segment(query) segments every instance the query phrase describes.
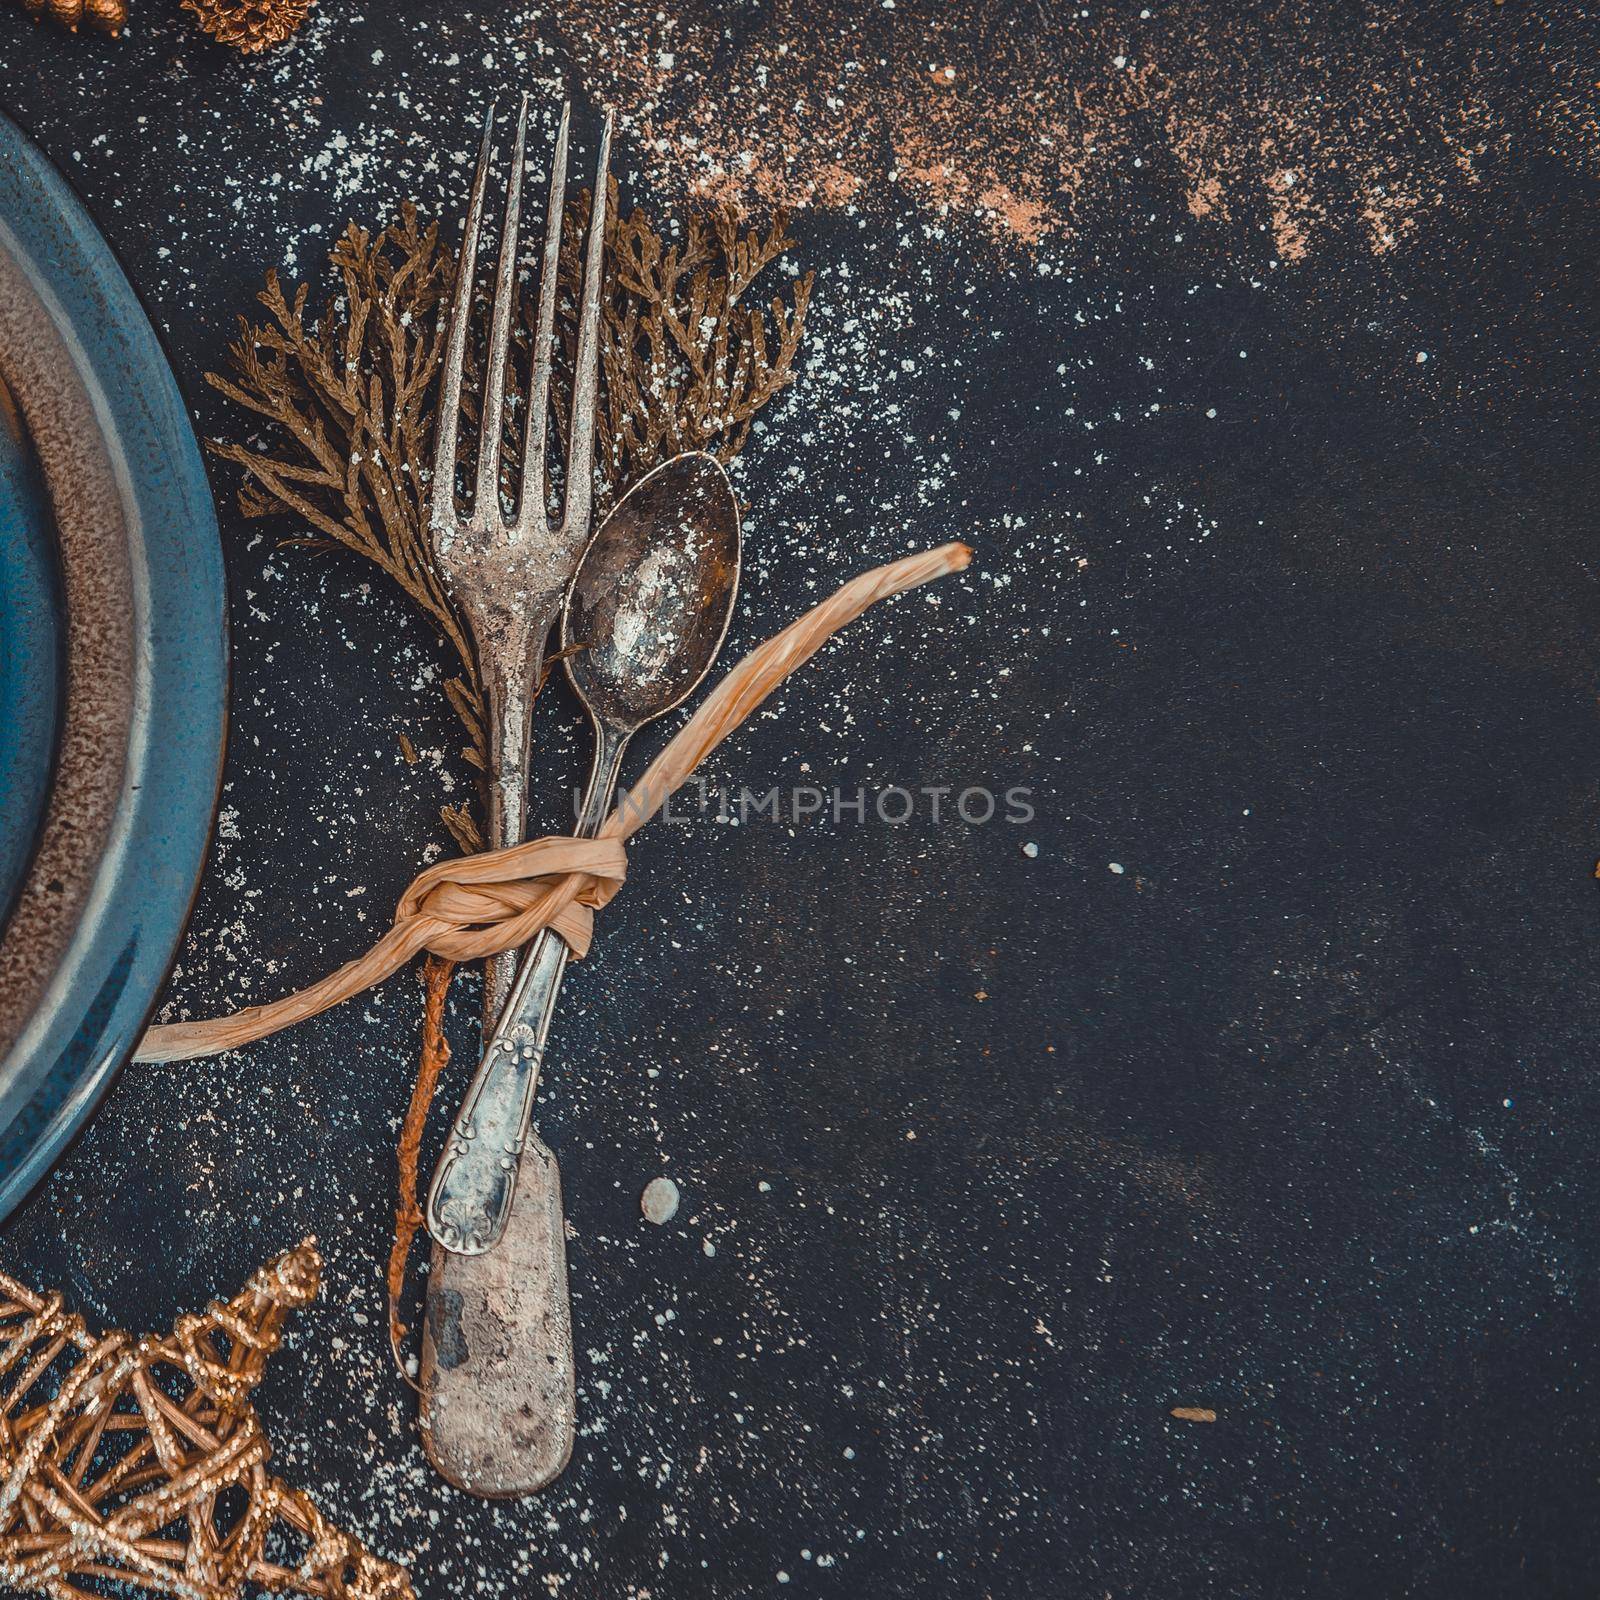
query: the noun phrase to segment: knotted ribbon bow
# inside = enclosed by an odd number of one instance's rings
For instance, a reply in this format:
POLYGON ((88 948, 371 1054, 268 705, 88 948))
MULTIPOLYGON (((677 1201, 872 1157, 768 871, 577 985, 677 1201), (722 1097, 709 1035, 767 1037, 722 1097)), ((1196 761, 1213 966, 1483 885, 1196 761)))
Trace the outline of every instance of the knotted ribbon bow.
POLYGON ((398 903, 393 925, 367 953, 291 996, 219 1019, 157 1026, 147 1032, 134 1054, 137 1061, 186 1060, 240 1047, 328 1009, 380 983, 425 950, 456 962, 485 958, 526 944, 540 929, 551 928, 582 958, 591 944, 594 912, 612 899, 626 878, 625 842, 651 819, 705 758, 834 634, 877 602, 969 565, 971 550, 954 542, 863 573, 738 662, 608 816, 592 840, 553 835, 504 849, 437 863, 417 876, 398 903))

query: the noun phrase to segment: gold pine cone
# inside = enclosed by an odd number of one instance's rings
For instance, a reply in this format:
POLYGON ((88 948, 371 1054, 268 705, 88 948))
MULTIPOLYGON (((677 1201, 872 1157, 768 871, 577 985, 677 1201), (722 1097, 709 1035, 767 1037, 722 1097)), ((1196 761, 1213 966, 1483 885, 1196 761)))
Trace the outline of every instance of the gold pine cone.
POLYGON ((114 35, 119 33, 127 18, 127 0, 22 0, 23 7, 36 18, 47 17, 52 21, 75 31, 81 22, 100 31, 114 35))
POLYGON ((286 40, 301 26, 316 0, 183 0, 183 6, 197 16, 201 28, 220 42, 248 53, 257 53, 286 40))

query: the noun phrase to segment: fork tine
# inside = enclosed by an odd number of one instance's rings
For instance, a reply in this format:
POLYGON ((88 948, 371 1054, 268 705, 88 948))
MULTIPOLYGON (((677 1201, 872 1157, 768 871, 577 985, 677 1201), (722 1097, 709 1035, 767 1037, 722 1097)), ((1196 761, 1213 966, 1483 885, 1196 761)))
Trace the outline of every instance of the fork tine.
POLYGON ((495 527, 501 525, 499 486, 499 469, 504 428, 504 391, 515 286, 528 102, 527 92, 523 93, 511 163, 492 312, 491 332, 480 421, 477 479, 474 494, 474 518, 495 527))
POLYGON ((475 262, 491 148, 495 107, 492 102, 487 112, 458 263, 457 278, 438 406, 432 484, 432 522, 439 527, 453 526, 455 507, 455 471, 462 381, 467 337, 470 322, 475 262))
POLYGON ((524 517, 548 518, 546 478, 547 438, 554 338, 554 319, 558 285, 567 156, 571 105, 564 103, 553 157, 539 289, 539 302, 530 384, 528 420, 519 506, 524 517))
POLYGON ((561 526, 566 529, 587 529, 592 504, 594 446, 598 390, 600 295, 608 202, 608 173, 613 115, 607 111, 597 161, 580 315, 580 332, 574 372, 573 397, 565 480, 566 498, 561 526))

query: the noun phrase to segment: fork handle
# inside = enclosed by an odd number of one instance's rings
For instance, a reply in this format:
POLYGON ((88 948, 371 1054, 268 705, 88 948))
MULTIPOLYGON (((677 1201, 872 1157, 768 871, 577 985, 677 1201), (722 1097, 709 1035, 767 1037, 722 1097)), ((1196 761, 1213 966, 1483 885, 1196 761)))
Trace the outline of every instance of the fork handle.
MULTIPOLYGON (((426 1216, 429 1233, 447 1251, 469 1257, 492 1250, 504 1233, 517 1187, 520 1163, 531 1120, 548 1032, 567 963, 568 948, 559 934, 542 931, 525 956, 454 1125, 428 1197, 426 1216)), ((630 733, 596 719, 596 761, 575 831, 578 837, 593 837, 609 810, 630 733)))

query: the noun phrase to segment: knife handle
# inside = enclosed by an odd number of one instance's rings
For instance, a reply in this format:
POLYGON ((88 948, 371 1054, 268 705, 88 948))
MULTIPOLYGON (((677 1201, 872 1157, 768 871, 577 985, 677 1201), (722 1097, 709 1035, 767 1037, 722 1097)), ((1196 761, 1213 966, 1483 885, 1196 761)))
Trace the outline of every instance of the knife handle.
POLYGON ((424 1449, 435 1467, 453 1486, 488 1498, 513 1498, 534 1493, 557 1477, 570 1461, 576 1429, 575 1381, 560 1174, 554 1157, 536 1135, 529 1136, 504 1235, 491 1253, 469 1257, 433 1247, 423 1336, 421 1423, 424 1449))

